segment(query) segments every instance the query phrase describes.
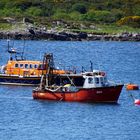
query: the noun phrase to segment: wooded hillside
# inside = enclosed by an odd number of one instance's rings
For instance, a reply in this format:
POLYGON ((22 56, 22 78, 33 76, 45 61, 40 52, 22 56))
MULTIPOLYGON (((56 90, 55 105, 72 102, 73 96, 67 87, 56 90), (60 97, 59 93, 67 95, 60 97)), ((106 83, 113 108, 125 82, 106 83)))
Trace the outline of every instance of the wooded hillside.
MULTIPOLYGON (((0 23, 4 23, 5 22, 4 18, 7 17, 13 18, 20 21, 25 17, 30 19, 35 23, 41 22, 41 24, 45 24, 49 22, 47 21, 52 21, 61 20, 70 22, 81 23, 85 22, 103 25, 112 25, 119 26, 126 25, 130 27, 136 28, 140 28, 140 0, 11 0, 1 0, 0 3, 0 23)), ((2 27, 6 25, 1 25, 1 29, 2 27)))
POLYGON ((50 17, 53 19, 62 19, 71 20, 88 21, 101 22, 110 23, 115 22, 121 18, 128 16, 140 16, 140 0, 89 0, 11 0, 1 0, 0 5, 0 17, 6 16, 15 17, 22 17, 26 16, 31 17, 50 17))

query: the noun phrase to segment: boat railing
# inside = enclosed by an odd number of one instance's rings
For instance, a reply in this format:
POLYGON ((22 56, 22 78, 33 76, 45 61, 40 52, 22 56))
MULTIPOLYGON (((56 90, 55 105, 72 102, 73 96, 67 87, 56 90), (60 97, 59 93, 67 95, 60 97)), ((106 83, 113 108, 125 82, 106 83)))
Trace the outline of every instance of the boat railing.
MULTIPOLYGON (((71 85, 67 87, 68 86, 63 85, 65 86, 55 86, 51 85, 53 86, 46 86, 45 89, 46 90, 53 92, 77 92, 80 88, 80 87, 76 87, 71 85)), ((81 88, 82 88, 83 87, 81 87, 81 88)))
POLYGON ((53 86, 49 87, 49 86, 44 88, 47 90, 53 92, 60 91, 63 86, 53 86))
POLYGON ((120 85, 124 85, 120 82, 116 82, 109 80, 108 81, 108 85, 115 86, 119 84, 120 85))

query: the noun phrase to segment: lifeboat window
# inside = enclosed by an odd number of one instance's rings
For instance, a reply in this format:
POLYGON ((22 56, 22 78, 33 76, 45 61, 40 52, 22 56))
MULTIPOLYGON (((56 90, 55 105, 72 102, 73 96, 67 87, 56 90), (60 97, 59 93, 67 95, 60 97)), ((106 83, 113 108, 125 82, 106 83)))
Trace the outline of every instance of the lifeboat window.
POLYGON ((33 66, 31 63, 29 66, 32 70, 33 66))
POLYGON ((43 69, 43 64, 40 64, 38 68, 39 69, 43 69))
POLYGON ((24 65, 22 64, 20 64, 20 68, 23 68, 24 65))
POLYGON ((88 82, 89 84, 93 84, 93 78, 88 78, 88 82))
POLYGON ((25 68, 28 68, 28 64, 25 64, 25 68))
POLYGON ((19 67, 17 63, 15 64, 15 68, 18 68, 19 67))
POLYGON ((96 77, 95 79, 95 83, 98 84, 99 84, 99 78, 96 77))
POLYGON ((34 66, 35 69, 39 67, 38 66, 36 63, 34 66))

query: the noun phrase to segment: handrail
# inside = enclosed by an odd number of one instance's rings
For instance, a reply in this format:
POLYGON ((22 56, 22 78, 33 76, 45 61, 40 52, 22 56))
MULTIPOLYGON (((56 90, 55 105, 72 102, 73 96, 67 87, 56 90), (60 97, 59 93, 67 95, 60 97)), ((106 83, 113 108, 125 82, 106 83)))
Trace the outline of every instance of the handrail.
POLYGON ((57 88, 54 90, 53 90, 49 88, 45 87, 45 89, 51 91, 51 92, 55 92, 64 86, 58 86, 58 88, 57 88))

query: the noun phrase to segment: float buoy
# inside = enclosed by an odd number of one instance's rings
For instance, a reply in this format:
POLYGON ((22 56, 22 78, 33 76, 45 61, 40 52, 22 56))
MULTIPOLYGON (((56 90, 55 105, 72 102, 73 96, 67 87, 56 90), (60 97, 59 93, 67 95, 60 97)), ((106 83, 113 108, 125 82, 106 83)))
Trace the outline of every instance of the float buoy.
POLYGON ((135 99, 134 102, 134 104, 139 105, 140 105, 140 99, 135 99))
POLYGON ((136 84, 127 84, 126 87, 127 90, 138 90, 139 88, 140 87, 136 84))

